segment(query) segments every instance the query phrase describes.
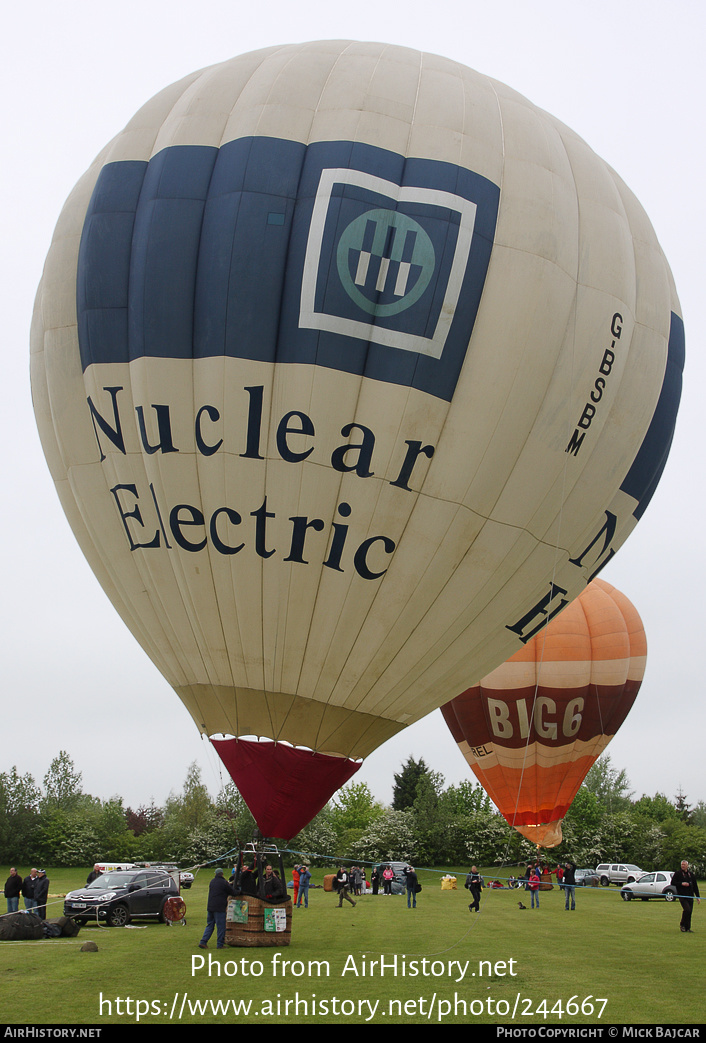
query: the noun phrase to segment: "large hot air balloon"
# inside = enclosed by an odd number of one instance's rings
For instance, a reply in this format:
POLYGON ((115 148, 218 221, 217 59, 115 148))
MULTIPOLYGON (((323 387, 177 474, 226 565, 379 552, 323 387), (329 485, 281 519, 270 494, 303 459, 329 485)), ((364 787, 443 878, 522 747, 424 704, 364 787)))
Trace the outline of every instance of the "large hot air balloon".
POLYGON ((38 293, 32 332, 32 394, 45 454, 74 534, 115 608, 217 748, 265 834, 290 838, 379 744, 512 654, 542 622, 578 594, 627 537, 645 508, 667 458, 679 396, 684 330, 670 272, 648 220, 623 182, 574 133, 507 87, 454 62, 400 47, 339 41, 272 47, 196 72, 157 94, 104 150, 72 192, 58 223, 38 293))
POLYGON ((597 578, 569 606, 511 658, 472 687, 442 707, 443 717, 467 762, 508 823, 541 847, 554 847, 562 841, 561 822, 592 764, 601 754, 624 721, 638 693, 645 672, 646 640, 643 625, 633 605, 620 591, 597 578))

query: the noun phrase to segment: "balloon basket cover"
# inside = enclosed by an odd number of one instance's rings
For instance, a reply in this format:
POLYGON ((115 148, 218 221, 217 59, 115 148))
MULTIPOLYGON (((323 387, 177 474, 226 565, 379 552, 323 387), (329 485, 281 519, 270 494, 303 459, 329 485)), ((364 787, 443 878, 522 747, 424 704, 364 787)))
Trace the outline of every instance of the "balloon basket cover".
POLYGON ((292 903, 289 897, 283 902, 275 904, 266 902, 256 897, 248 896, 239 899, 229 900, 226 928, 225 944, 232 947, 259 947, 288 946, 291 941, 292 903))

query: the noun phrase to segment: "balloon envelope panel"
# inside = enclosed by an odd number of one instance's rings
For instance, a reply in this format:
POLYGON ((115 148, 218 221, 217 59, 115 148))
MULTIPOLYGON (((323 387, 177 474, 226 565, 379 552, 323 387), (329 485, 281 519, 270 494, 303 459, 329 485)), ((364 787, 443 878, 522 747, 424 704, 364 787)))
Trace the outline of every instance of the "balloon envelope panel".
POLYGON ((265 49, 195 73, 157 94, 104 150, 73 191, 59 221, 37 297, 32 335, 33 397, 46 457, 74 532, 111 601, 206 734, 285 741, 325 755, 356 760, 508 657, 546 619, 575 597, 629 535, 649 500, 666 460, 678 405, 684 331, 669 269, 642 209, 615 173, 566 127, 499 82, 443 58, 387 45, 326 41, 265 49))
POLYGON ((637 695, 645 672, 646 638, 638 613, 626 597, 604 581, 596 579, 559 615, 517 653, 474 686, 442 707, 443 715, 465 759, 508 822, 541 846, 554 846, 562 841, 560 824, 587 773, 623 723, 637 695))

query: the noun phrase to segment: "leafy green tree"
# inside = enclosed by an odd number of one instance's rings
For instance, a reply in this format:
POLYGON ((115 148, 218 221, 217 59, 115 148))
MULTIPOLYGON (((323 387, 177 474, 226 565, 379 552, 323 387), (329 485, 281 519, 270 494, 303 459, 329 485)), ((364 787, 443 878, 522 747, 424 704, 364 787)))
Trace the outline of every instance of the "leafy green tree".
POLYGON ((180 860, 188 865, 195 865, 222 857, 227 855, 231 862, 235 862, 237 856, 238 840, 235 821, 226 815, 218 814, 214 807, 210 813, 203 818, 198 828, 190 834, 188 843, 180 850, 180 860))
POLYGON ((636 864, 642 867, 654 868, 658 867, 662 868, 666 867, 665 844, 667 834, 658 822, 653 822, 638 833, 633 848, 633 857, 636 864))
POLYGON ((640 799, 634 802, 632 808, 632 813, 635 818, 646 822, 660 823, 670 819, 676 819, 678 815, 677 810, 665 795, 658 792, 652 797, 643 794, 640 799))
POLYGON ((694 871, 698 876, 702 876, 706 871, 706 831, 697 827, 685 823, 678 819, 663 822, 662 827, 666 835, 663 844, 663 851, 664 865, 658 868, 669 868, 676 870, 684 858, 690 862, 694 871))
POLYGON ((41 792, 31 774, 20 775, 15 765, 8 773, 0 773, 0 806, 6 814, 15 814, 21 811, 38 812, 41 800, 41 792))
POLYGON ((491 814, 493 810, 492 802, 481 785, 466 779, 457 785, 452 785, 442 792, 440 799, 443 803, 454 816, 473 816, 480 813, 491 814))
POLYGON ((344 854, 338 848, 338 839, 331 823, 331 807, 328 803, 292 842, 291 847, 296 850, 305 854, 312 865, 325 866, 330 866, 332 858, 343 858, 344 854))
POLYGON ((202 781, 200 767, 194 762, 189 766, 182 790, 180 794, 170 793, 165 803, 163 824, 149 835, 148 846, 151 851, 150 858, 183 863, 193 846, 192 840, 204 830, 208 832, 212 812, 211 801, 208 791, 202 781))
POLYGON ((685 794, 682 791, 680 786, 674 802, 675 809, 678 815, 684 823, 689 824, 692 818, 691 805, 687 803, 685 794))
POLYGON ((11 863, 29 862, 34 856, 33 838, 40 821, 40 813, 41 791, 30 774, 21 775, 15 765, 7 772, 0 773, 0 846, 6 862, 11 863))
POLYGON ((257 831, 257 826, 254 818, 238 789, 232 781, 222 788, 217 797, 215 806, 217 813, 231 821, 236 837, 243 843, 247 843, 254 837, 257 831))
POLYGON ((701 829, 706 829, 706 802, 700 800, 696 805, 692 813, 692 824, 701 829))
POLYGON ((394 775, 394 782, 392 808, 397 811, 403 811, 412 807, 417 797, 417 786, 424 780, 428 780, 434 789, 438 789, 438 775, 436 778, 421 757, 417 762, 411 755, 403 766, 401 772, 394 775))
POLYGON ((581 866, 590 866, 601 861, 604 843, 603 830, 605 819, 605 808, 595 793, 583 785, 579 790, 562 823, 563 840, 559 853, 560 857, 569 858, 581 866))
POLYGON ((187 771, 187 775, 184 783, 178 815, 186 827, 194 829, 203 823, 209 816, 211 809, 211 800, 207 788, 202 781, 201 770, 196 762, 192 762, 187 771))
POLYGON ((52 761, 44 779, 43 809, 52 809, 57 808, 67 811, 77 807, 82 794, 81 786, 82 776, 75 768, 73 761, 67 752, 62 750, 52 761))
POLYGON ((635 863, 640 842, 640 837, 645 825, 636 822, 632 816, 630 804, 626 810, 605 816, 601 829, 599 850, 600 854, 598 861, 614 861, 618 859, 635 863))
MULTIPOLYGON (((0 774, 0 844, 7 862, 90 867, 97 859, 166 860, 189 866, 218 857, 254 836, 255 822, 236 787, 229 782, 212 801, 196 764, 190 765, 180 794, 171 793, 164 806, 148 805, 126 810, 119 795, 103 801, 82 792, 80 775, 67 751, 60 751, 44 777, 44 792, 30 775, 20 775, 16 767, 0 774)), ((521 864, 536 856, 536 849, 498 814, 481 786, 468 780, 445 789, 443 776, 410 757, 395 778, 395 800, 401 807, 386 808, 375 801, 367 785, 352 783, 342 789, 291 844, 321 865, 341 857, 365 861, 406 860, 420 865, 521 864)), ((706 803, 701 801, 692 809, 681 789, 673 803, 662 792, 633 801, 625 772, 613 767, 608 756, 595 763, 565 818, 563 844, 552 852, 552 860, 571 858, 587 866, 617 859, 634 862, 647 869, 676 867, 686 857, 702 876, 706 871, 706 803)))
POLYGON ((374 819, 357 842, 352 856, 369 862, 390 861, 417 861, 417 832, 415 826, 415 816, 411 809, 400 811, 387 808, 383 814, 374 819))
POLYGON ((458 817, 453 814, 448 802, 444 800, 443 778, 440 774, 428 771, 418 777, 416 797, 412 809, 416 830, 416 860, 422 864, 433 866, 456 861, 462 849, 459 836, 458 817))
MULTIPOLYGON (((97 813, 97 828, 100 846, 99 857, 112 861, 134 860, 143 857, 140 853, 141 844, 139 840, 128 826, 127 813, 123 806, 122 797, 114 796, 108 800, 100 803, 97 813)), ((98 857, 93 858, 94 863, 98 857)))
POLYGON ((604 813, 604 808, 594 792, 582 786, 576 795, 565 817, 562 827, 563 832, 567 827, 573 827, 574 837, 579 838, 596 835, 600 829, 604 813))
POLYGON ((335 829, 363 829, 367 827, 372 819, 378 817, 384 810, 382 805, 376 801, 366 783, 349 783, 337 792, 331 802, 331 823, 335 829))
POLYGON ((479 814, 472 821, 472 829, 465 843, 468 863, 488 866, 518 861, 517 855, 510 854, 511 847, 517 844, 516 838, 522 839, 516 830, 512 829, 500 814, 479 814))
POLYGON ((604 754, 590 768, 583 785, 590 791, 594 793, 600 802, 604 804, 607 810, 612 813, 623 810, 629 806, 632 796, 630 789, 630 784, 624 769, 618 770, 612 766, 610 754, 604 754))
POLYGON ((383 806, 374 800, 367 783, 349 783, 338 791, 330 803, 329 823, 335 834, 336 840, 336 851, 340 857, 347 857, 370 824, 383 813, 383 806))

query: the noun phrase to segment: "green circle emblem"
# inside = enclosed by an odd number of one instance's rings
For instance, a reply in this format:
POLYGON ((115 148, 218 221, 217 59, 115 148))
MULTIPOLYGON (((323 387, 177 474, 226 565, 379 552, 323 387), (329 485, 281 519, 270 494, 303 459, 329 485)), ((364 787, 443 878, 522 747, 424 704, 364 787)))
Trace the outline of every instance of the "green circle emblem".
POLYGON ((355 304, 368 314, 381 317, 396 315, 410 307, 420 298, 432 278, 435 266, 435 254, 432 242, 425 230, 409 216, 392 210, 374 209, 362 214, 349 224, 340 237, 337 252, 337 269, 344 289, 355 304), (397 299, 389 303, 379 303, 379 294, 384 291, 389 298, 390 292, 397 299), (379 262, 372 265, 373 275, 369 274, 372 259, 379 262))

